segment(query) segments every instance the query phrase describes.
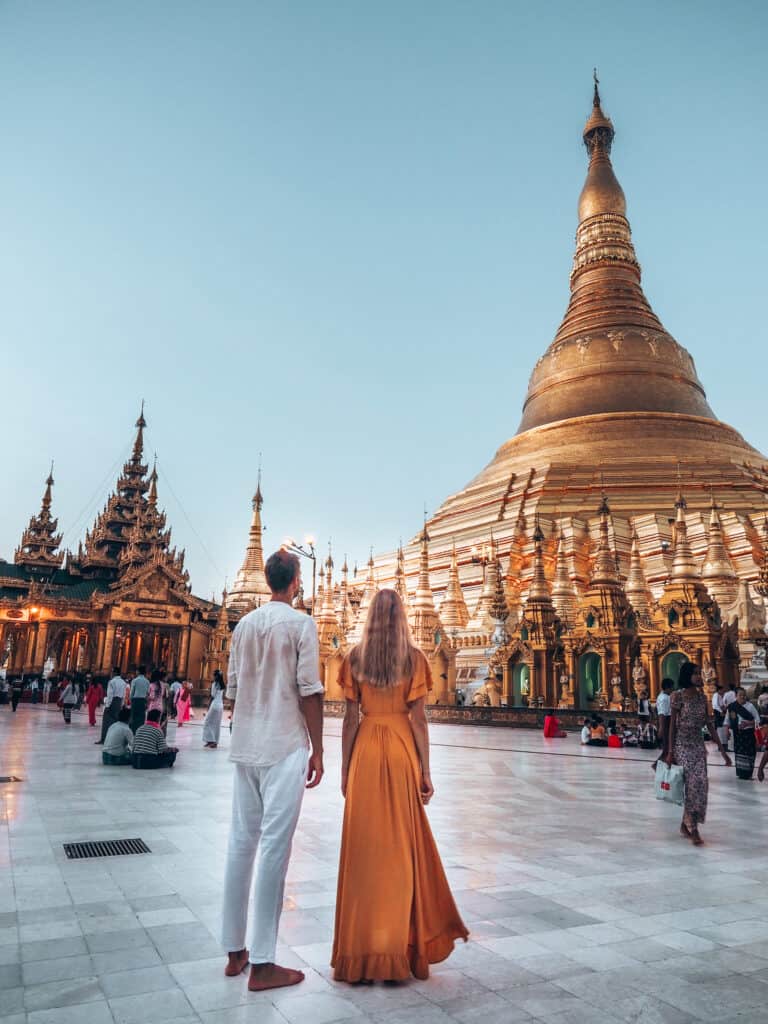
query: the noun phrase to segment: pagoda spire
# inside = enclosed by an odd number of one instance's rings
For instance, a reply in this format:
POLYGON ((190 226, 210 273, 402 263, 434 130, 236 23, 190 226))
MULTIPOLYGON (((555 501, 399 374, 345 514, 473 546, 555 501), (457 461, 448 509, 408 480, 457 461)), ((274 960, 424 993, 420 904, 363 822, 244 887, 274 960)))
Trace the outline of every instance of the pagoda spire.
POLYGON ((692 552, 687 532, 687 525, 685 515, 687 503, 680 488, 675 505, 676 515, 674 526, 674 537, 672 571, 670 577, 670 582, 683 582, 700 579, 700 573, 692 552))
POLYGON ((353 643, 357 643, 362 639, 362 635, 372 600, 379 588, 375 576, 375 565, 373 557, 373 548, 371 548, 368 563, 368 573, 366 578, 355 621, 350 634, 350 639, 353 643))
POLYGON ((464 597, 459 576, 455 540, 452 549, 448 583, 440 608, 440 616, 444 626, 448 628, 456 628, 463 629, 469 620, 469 612, 464 597))
POLYGON ((346 637, 354 621, 354 612, 349 597, 349 591, 348 576, 349 572, 347 555, 345 554, 341 572, 341 580, 339 594, 339 622, 342 635, 346 637))
POLYGON ((576 592, 568 570, 565 549, 565 539, 561 529, 558 539, 555 574, 552 587, 552 599, 559 617, 562 621, 570 624, 574 622, 578 606, 578 596, 576 592))
POLYGON ((54 483, 52 462, 49 474, 45 482, 45 488, 39 513, 30 517, 29 523, 22 535, 19 545, 15 552, 14 563, 38 570, 53 570, 61 567, 64 557, 64 552, 57 552, 62 539, 62 534, 57 534, 58 520, 51 515, 52 499, 52 490, 54 483))
POLYGON ((526 604, 535 601, 552 603, 549 586, 545 576, 543 549, 544 537, 540 524, 537 520, 533 535, 534 547, 533 575, 530 585, 526 604))
POLYGON ((642 564, 637 534, 633 532, 630 560, 630 567, 625 586, 625 593, 635 613, 639 615, 646 615, 650 610, 650 599, 648 587, 642 564))
POLYGON ((263 497, 261 489, 261 469, 259 468, 257 480, 257 487, 252 499, 252 514, 246 551, 242 565, 236 576, 229 597, 230 606, 244 611, 261 605, 270 599, 271 592, 266 581, 264 569, 263 540, 263 527, 261 513, 263 505, 263 497))
POLYGON ((736 599, 738 592, 738 579, 726 547, 722 523, 716 503, 712 495, 710 514, 707 552, 702 569, 701 576, 710 594, 724 611, 736 599))
POLYGON ((593 586, 615 586, 620 585, 616 562, 616 556, 611 546, 610 539, 610 511, 606 495, 603 495, 599 511, 600 516, 599 539, 591 582, 593 586))
POLYGON ((403 604, 407 610, 409 602, 404 565, 404 553, 401 541, 397 551, 395 574, 395 586, 394 588, 400 597, 403 604))
POLYGON ((137 433, 134 443, 132 457, 133 462, 140 463, 143 456, 144 444, 144 439, 143 432, 147 425, 144 415, 144 401, 142 398, 140 414, 136 422, 137 433))
POLYGON ((575 256, 570 281, 571 296, 568 308, 552 344, 536 366, 530 380, 519 433, 546 424, 587 415, 639 411, 699 416, 715 420, 689 354, 668 334, 648 302, 641 285, 641 271, 633 246, 624 193, 612 167, 611 152, 616 130, 603 110, 598 81, 594 83, 592 110, 582 133, 589 160, 586 180, 579 199, 575 256))
POLYGON ((425 522, 420 541, 420 555, 419 574, 417 588, 411 603, 413 609, 418 609, 422 611, 434 611, 434 598, 430 583, 429 552, 429 536, 425 522))

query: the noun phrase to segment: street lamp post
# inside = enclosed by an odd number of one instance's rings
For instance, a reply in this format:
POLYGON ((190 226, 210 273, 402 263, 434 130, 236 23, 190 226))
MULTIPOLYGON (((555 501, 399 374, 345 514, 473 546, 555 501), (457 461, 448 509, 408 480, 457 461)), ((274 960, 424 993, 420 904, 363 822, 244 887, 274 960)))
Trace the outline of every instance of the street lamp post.
POLYGON ((315 549, 315 538, 309 534, 304 540, 304 544, 299 544, 292 538, 286 538, 282 546, 286 550, 308 559, 312 562, 312 612, 313 618, 315 613, 316 581, 316 571, 317 557, 315 549))

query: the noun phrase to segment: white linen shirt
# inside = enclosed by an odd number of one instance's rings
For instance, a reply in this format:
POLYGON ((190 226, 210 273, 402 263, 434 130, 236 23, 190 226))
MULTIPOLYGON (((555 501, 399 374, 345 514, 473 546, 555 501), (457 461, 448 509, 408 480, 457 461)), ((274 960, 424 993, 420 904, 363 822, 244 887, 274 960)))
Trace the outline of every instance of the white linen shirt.
POLYGON ((319 651, 316 626, 313 618, 283 602, 271 601, 247 614, 238 622, 232 637, 228 668, 226 698, 236 701, 233 719, 230 760, 245 765, 262 767, 278 763, 297 750, 309 746, 305 720, 300 707, 300 699, 325 692, 319 677, 319 651))
POLYGON ((656 713, 660 716, 671 716, 671 699, 669 694, 661 690, 656 701, 656 713))
POLYGON ((105 700, 105 707, 108 708, 112 701, 117 698, 124 702, 126 685, 125 679, 119 676, 115 676, 110 679, 107 686, 107 690, 105 700))

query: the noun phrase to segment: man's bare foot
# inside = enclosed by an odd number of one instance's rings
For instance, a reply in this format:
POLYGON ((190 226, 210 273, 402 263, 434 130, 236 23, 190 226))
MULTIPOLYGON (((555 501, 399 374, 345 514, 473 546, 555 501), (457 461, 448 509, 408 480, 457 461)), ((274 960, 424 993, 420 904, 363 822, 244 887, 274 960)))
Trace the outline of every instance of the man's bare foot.
POLYGON ((273 963, 263 963, 258 965, 252 964, 247 988, 251 991, 261 991, 275 988, 292 986, 300 983, 305 977, 303 972, 289 968, 285 968, 273 963))
POLYGON ((238 976, 245 970, 248 965, 248 958, 249 954, 247 949, 228 953, 228 962, 224 971, 225 975, 229 977, 234 977, 238 976))

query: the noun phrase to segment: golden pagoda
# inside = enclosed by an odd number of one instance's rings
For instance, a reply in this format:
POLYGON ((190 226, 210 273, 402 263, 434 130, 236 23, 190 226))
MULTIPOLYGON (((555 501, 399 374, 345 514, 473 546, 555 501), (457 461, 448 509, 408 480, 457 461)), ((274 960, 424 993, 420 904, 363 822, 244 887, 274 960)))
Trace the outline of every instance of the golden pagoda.
POLYGON ((271 595, 265 576, 263 548, 263 529, 261 515, 263 504, 263 497, 261 489, 261 472, 259 471, 256 491, 252 500, 252 515, 247 547, 242 565, 237 574, 228 599, 228 606, 239 613, 243 613, 259 606, 269 600, 271 595))
MULTIPOLYGON (((492 660, 504 678, 506 704, 535 699, 550 704, 591 706, 629 702, 646 688, 654 695, 663 674, 675 676, 681 661, 690 656, 725 679, 737 677, 739 658, 765 640, 763 599, 754 588, 768 554, 761 529, 766 516, 767 460, 711 410, 690 353, 667 332, 644 294, 623 192, 611 165, 614 125, 604 112, 596 78, 592 110, 582 133, 589 166, 578 204, 578 223, 567 310, 551 344, 533 367, 518 431, 471 482, 445 500, 428 522, 431 588, 446 610, 457 607, 457 582, 474 616, 463 626, 450 611, 451 634, 461 666, 487 659, 486 612, 495 570, 475 554, 492 535, 499 551, 508 611, 509 659, 496 650, 492 660)), ((400 572, 412 579, 423 556, 418 537, 403 552, 400 572)), ((395 572, 392 554, 375 559, 379 582, 388 586, 395 572)))

